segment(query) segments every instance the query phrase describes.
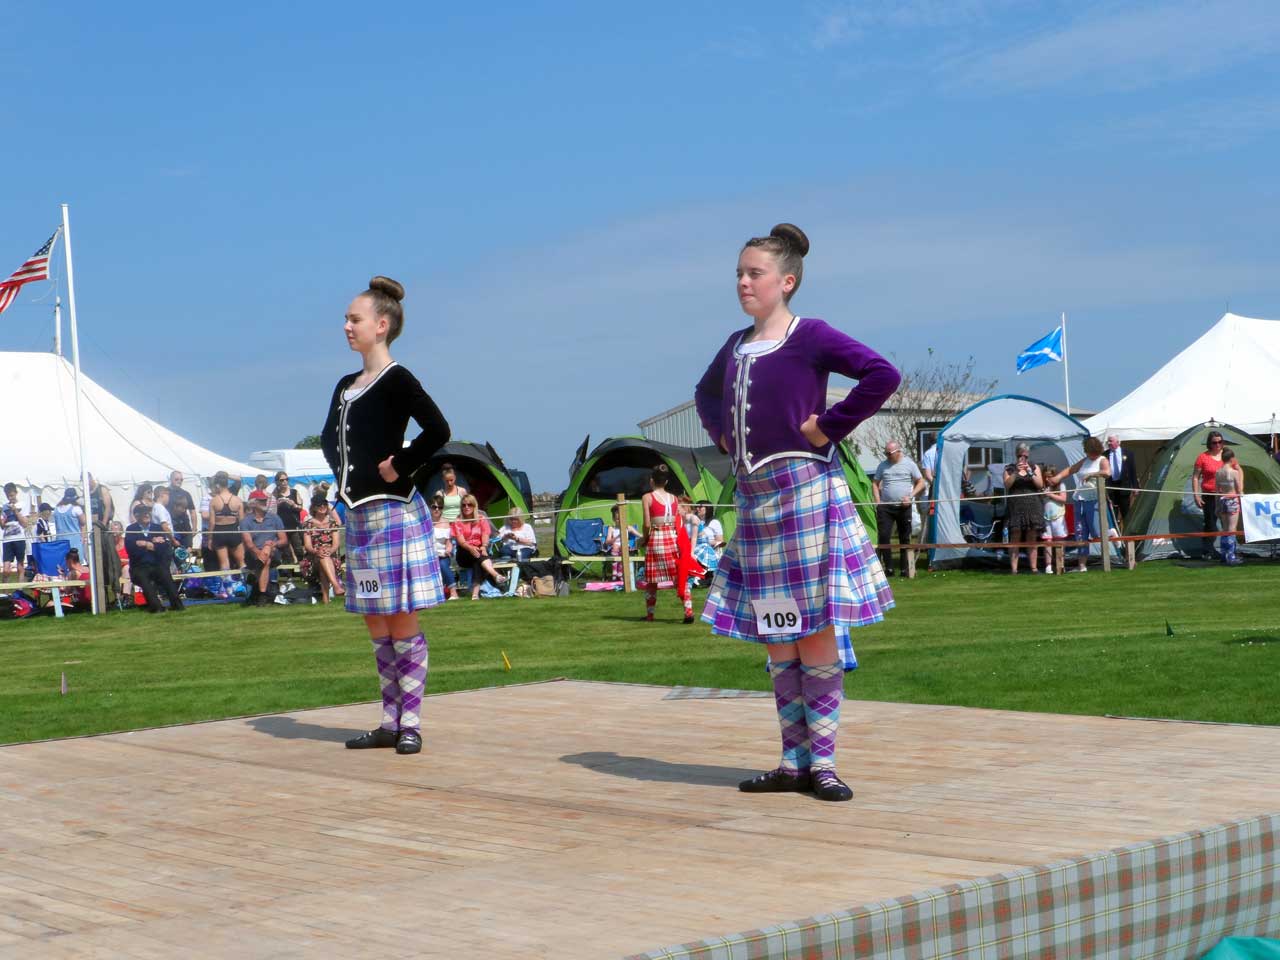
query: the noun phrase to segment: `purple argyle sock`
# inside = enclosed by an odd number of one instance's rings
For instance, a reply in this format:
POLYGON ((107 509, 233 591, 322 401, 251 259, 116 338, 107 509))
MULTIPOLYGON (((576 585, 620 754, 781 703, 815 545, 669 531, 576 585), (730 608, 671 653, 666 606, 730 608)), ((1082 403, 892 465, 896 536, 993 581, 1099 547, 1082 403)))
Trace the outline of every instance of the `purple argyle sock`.
POLYGON ((782 749, 780 768, 792 772, 808 769, 810 765, 809 752, 809 735, 801 686, 801 665, 798 659, 770 661, 769 671, 773 681, 776 707, 781 731, 782 749))
POLYGON ((804 708, 810 741, 811 764, 812 770, 829 769, 834 770, 836 741, 843 695, 843 666, 838 662, 832 664, 817 666, 801 665, 804 708))
POLYGON ((380 728, 397 733, 400 723, 400 696, 395 651, 390 637, 372 638, 372 642, 379 679, 383 711, 380 728))
POLYGON ((428 648, 424 635, 420 633, 410 638, 394 641, 401 707, 400 718, 400 730, 418 732, 420 728, 421 701, 425 691, 428 667, 428 648))

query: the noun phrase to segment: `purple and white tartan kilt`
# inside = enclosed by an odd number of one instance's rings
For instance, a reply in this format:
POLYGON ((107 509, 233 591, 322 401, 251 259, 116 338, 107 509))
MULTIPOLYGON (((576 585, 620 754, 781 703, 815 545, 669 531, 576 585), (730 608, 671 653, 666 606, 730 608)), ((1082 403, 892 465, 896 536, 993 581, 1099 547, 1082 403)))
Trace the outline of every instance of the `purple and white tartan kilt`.
POLYGON ((701 618, 718 634, 761 643, 791 642, 834 625, 844 669, 853 670, 858 665, 851 641, 851 628, 879 622, 895 602, 874 547, 859 516, 839 463, 788 457, 768 464, 751 474, 738 475, 735 495, 738 526, 723 554, 701 618), (793 636, 760 637, 751 600, 794 598, 801 615, 801 625, 793 636))
POLYGON ((438 559, 435 554, 431 522, 427 506, 416 490, 408 503, 387 499, 370 502, 347 510, 345 528, 346 564, 346 611, 363 615, 391 615, 429 608, 445 601, 438 559), (377 573, 381 588, 377 599, 358 599, 354 574, 357 569, 371 569, 377 573))

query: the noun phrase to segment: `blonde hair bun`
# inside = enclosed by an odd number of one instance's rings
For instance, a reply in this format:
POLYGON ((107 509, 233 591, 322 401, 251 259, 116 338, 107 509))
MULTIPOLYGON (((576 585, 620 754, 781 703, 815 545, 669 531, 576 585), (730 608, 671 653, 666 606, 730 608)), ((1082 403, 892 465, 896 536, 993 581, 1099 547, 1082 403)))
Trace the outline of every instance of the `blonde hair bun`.
POLYGON ((770 236, 781 240, 803 257, 809 252, 810 244, 806 234, 796 225, 789 223, 781 223, 774 226, 770 232, 770 236))
POLYGON ((404 300, 405 290, 400 283, 388 277, 379 275, 372 278, 369 282, 369 290, 384 294, 398 302, 404 300))

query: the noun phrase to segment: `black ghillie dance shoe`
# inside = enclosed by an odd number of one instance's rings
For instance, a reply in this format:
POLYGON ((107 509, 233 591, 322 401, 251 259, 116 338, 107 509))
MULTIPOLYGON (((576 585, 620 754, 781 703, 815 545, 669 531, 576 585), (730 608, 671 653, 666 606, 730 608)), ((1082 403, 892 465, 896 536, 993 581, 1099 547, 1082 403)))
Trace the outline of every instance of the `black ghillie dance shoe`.
POLYGON ((380 727, 345 742, 345 746, 349 749, 387 748, 396 747, 399 735, 395 732, 386 730, 380 727))
POLYGON ((812 772, 813 792, 818 799, 826 801, 839 802, 852 800, 853 794, 852 789, 840 779, 832 769, 820 769, 812 772))
POLYGON ((740 791, 750 793, 795 792, 809 792, 812 788, 809 771, 791 771, 777 768, 744 781, 739 784, 740 791))
POLYGON ((401 730, 398 741, 396 744, 396 752, 401 755, 416 754, 420 752, 422 747, 422 743, 420 735, 416 731, 410 730, 401 730))

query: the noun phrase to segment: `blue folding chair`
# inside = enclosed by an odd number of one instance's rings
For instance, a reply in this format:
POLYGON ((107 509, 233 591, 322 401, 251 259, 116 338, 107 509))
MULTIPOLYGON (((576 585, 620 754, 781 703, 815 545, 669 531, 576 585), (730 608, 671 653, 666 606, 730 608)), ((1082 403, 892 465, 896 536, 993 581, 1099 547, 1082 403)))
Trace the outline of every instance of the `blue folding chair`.
MULTIPOLYGON (((71 544, 69 538, 49 541, 36 541, 30 544, 35 568, 38 574, 57 579, 65 579, 67 568, 67 557, 71 548, 71 544)), ((51 588, 55 617, 63 617, 61 589, 57 587, 51 588)))
POLYGON ((600 518, 592 519, 570 519, 566 521, 565 538, 565 545, 571 555, 580 556, 589 556, 601 553, 603 549, 604 523, 600 518))

